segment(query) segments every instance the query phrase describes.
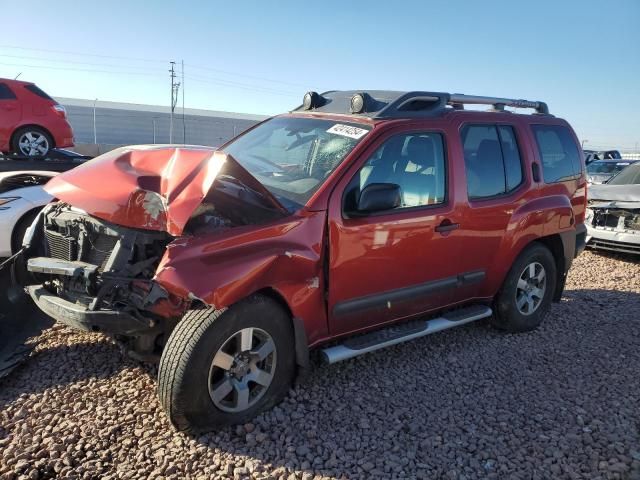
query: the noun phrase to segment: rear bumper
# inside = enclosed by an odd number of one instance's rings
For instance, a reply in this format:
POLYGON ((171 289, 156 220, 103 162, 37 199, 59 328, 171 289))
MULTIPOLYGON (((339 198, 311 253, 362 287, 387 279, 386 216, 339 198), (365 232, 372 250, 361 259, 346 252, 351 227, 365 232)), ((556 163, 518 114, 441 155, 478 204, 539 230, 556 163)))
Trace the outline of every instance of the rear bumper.
POLYGON ((153 326, 151 322, 146 322, 122 311, 110 310, 90 310, 85 306, 70 302, 51 293, 38 284, 27 287, 32 299, 42 311, 57 321, 76 329, 86 331, 110 333, 110 334, 132 336, 148 332, 153 326))

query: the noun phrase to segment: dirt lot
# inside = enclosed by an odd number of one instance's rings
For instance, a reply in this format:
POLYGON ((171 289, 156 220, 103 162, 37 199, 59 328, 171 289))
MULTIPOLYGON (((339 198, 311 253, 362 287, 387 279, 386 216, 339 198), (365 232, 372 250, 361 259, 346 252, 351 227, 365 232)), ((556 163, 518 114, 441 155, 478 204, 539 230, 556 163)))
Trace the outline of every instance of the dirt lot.
POLYGON ((122 358, 117 347, 100 335, 78 333, 58 325, 44 332, 34 358, 0 383, 0 478, 287 478, 527 478, 640 479, 640 264, 627 257, 604 256, 586 252, 576 261, 563 302, 557 304, 541 330, 521 335, 500 334, 484 323, 462 327, 333 366, 318 366, 305 383, 295 388, 284 403, 247 425, 194 439, 173 432, 155 397, 155 368, 122 358))

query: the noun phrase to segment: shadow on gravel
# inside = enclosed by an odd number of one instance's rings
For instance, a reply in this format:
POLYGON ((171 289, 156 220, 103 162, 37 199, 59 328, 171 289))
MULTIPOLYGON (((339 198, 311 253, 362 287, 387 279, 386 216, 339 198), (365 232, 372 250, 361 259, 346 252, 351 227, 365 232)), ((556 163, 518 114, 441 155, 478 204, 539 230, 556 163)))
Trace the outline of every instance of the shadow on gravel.
POLYGON ((22 365, 18 366, 11 374, 4 378, 0 378, 0 409, 24 394, 37 394, 53 387, 63 387, 67 385, 92 379, 98 380, 113 377, 123 370, 129 368, 138 368, 155 379, 155 365, 141 364, 129 358, 121 352, 118 346, 105 337, 101 338, 96 334, 96 341, 91 341, 69 345, 59 345, 38 351, 22 365))
POLYGON ((587 247, 587 250, 592 253, 608 259, 619 261, 632 264, 640 264, 640 255, 636 255, 627 253, 609 251, 605 250, 595 249, 587 247))

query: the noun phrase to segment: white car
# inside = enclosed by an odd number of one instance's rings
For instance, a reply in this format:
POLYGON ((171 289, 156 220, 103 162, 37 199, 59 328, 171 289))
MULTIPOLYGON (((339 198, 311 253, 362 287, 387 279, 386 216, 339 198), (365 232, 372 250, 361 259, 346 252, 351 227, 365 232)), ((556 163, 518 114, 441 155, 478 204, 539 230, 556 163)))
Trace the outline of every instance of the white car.
POLYGON ((25 232, 39 212, 53 198, 43 190, 43 185, 59 172, 49 171, 13 171, 13 172, 0 172, 0 258, 9 257, 20 249, 25 232))

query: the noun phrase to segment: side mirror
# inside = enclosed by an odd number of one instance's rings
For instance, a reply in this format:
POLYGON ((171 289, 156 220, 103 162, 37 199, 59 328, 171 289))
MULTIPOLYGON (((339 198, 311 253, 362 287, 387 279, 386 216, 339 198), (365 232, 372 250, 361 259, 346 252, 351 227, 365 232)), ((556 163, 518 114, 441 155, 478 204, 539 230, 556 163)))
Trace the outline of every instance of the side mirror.
POLYGON ((401 206, 401 190, 399 185, 391 183, 372 183, 365 187, 360 194, 357 205, 358 213, 369 213, 390 210, 401 206))

